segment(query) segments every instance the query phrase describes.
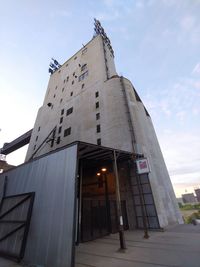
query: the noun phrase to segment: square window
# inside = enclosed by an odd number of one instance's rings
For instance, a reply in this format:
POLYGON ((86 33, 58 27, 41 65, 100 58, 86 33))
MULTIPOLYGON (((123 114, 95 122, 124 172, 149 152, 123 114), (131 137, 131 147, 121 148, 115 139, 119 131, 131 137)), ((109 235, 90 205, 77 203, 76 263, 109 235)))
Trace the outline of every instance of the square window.
POLYGON ((70 127, 64 130, 64 137, 65 137, 71 134, 71 127, 70 127))
POLYGON ((66 114, 67 116, 71 114, 73 111, 73 107, 69 108, 71 109, 68 109, 66 114))
POLYGON ((99 108, 99 102, 96 102, 96 108, 99 108))
POLYGON ((96 116, 96 120, 99 120, 100 118, 100 113, 97 113, 96 116))
POLYGON ((61 133, 62 129, 61 125, 58 130, 58 133, 61 133))
POLYGON ((97 145, 101 145, 101 139, 99 139, 101 138, 97 139, 97 145))
POLYGON ((70 94, 70 96, 73 96, 73 90, 70 94))
POLYGON ((60 125, 63 121, 63 117, 61 117, 60 120, 60 125))
POLYGON ((101 132, 101 128, 100 125, 97 125, 96 128, 97 133, 101 132))
POLYGON ((99 92, 97 91, 95 94, 96 99, 99 95, 99 92))

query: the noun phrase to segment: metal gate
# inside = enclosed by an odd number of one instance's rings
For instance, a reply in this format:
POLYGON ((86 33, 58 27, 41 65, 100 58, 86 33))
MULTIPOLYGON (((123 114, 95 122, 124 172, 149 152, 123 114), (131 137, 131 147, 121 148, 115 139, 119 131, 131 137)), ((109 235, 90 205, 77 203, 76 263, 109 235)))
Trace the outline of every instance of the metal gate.
POLYGON ((106 235, 110 233, 110 228, 109 201, 108 190, 107 185, 107 181, 99 179, 99 181, 88 184, 83 184, 83 188, 86 188, 86 192, 83 192, 82 197, 82 211, 81 232, 81 241, 83 242, 95 239, 106 235))
POLYGON ((20 261, 24 256, 26 244, 29 228, 32 212, 34 200, 35 192, 31 192, 29 193, 7 196, 3 196, 0 206, 0 255, 6 257, 11 258, 15 260, 20 261))
POLYGON ((137 223, 137 228, 142 229, 144 228, 144 219, 146 219, 147 224, 147 228, 152 229, 159 229, 160 227, 158 218, 156 210, 153 196, 149 179, 148 174, 141 174, 134 180, 133 185, 133 195, 135 207, 137 223), (143 202, 142 204, 141 198, 143 198, 143 202), (143 213, 143 207, 145 212, 143 213))
MULTIPOLYGON (((82 201, 81 232, 81 241, 83 242, 93 240, 102 237, 111 233, 115 233, 119 231, 118 227, 119 225, 118 221, 117 212, 116 200, 110 200, 108 191, 107 180, 99 180, 98 182, 94 182, 89 184, 83 184, 83 188, 88 187, 92 189, 82 193, 82 201)), ((127 230, 129 228, 128 224, 128 220, 126 206, 126 202, 124 199, 121 203, 122 213, 124 224, 124 230, 127 230)))

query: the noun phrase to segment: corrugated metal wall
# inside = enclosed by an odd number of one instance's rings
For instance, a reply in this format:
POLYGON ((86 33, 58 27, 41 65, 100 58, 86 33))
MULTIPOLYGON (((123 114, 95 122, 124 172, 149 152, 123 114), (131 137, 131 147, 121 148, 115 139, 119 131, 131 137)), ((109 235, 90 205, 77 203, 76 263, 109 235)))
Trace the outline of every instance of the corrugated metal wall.
POLYGON ((73 262, 74 234, 74 223, 75 185, 77 158, 77 145, 74 145, 23 165, 17 168, 0 175, 0 196, 1 198, 4 178, 8 176, 8 182, 6 196, 10 195, 24 193, 33 191, 36 193, 31 222, 25 254, 24 261, 33 264, 39 264, 48 267, 71 267, 73 262))

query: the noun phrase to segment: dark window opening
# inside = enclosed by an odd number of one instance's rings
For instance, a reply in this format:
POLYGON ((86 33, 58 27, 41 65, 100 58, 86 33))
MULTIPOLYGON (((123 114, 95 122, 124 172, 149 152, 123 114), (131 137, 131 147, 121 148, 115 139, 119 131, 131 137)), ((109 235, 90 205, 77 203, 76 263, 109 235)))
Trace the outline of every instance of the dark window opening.
POLYGON ((99 108, 99 102, 96 102, 96 108, 99 108))
POLYGON ((64 137, 65 137, 71 134, 71 127, 68 127, 70 128, 65 129, 64 133, 64 137))
POLYGON ((73 96, 73 90, 70 95, 71 96, 73 96))
POLYGON ((55 93, 53 97, 55 98, 56 97, 55 93))
POLYGON ((61 110, 61 115, 65 114, 64 113, 64 109, 61 110))
POLYGON ((82 86, 82 90, 84 88, 84 84, 82 84, 81 88, 82 86))
POLYGON ((35 144, 33 149, 35 150, 36 149, 36 145, 35 144))
POLYGON ((40 130, 40 125, 38 128, 38 133, 40 130))
POLYGON ((101 145, 101 139, 99 139, 101 138, 97 139, 97 145, 101 145))
POLYGON ((58 133, 61 133, 62 129, 62 126, 60 126, 58 130, 58 133))
POLYGON ((81 75, 79 77, 79 82, 85 79, 85 77, 89 76, 88 75, 88 71, 85 72, 81 75))
POLYGON ((60 102, 61 104, 63 100, 63 99, 61 97, 60 102))
POLYGON ((99 95, 99 92, 97 91, 95 94, 96 99, 99 95))
POLYGON ((63 117, 60 118, 60 123, 64 122, 63 121, 63 117))
POLYGON ((77 55, 75 58, 74 56, 74 60, 75 60, 77 59, 77 55))
POLYGON ((39 140, 38 139, 38 136, 36 136, 36 140, 35 141, 39 140))
POLYGON ((96 116, 96 120, 99 120, 100 118, 100 113, 97 113, 96 116))
POLYGON ((68 75, 66 81, 68 82, 69 81, 69 77, 68 75))
POLYGON ((66 81, 66 79, 64 79, 64 84, 66 81))
POLYGON ((96 127, 97 133, 101 132, 101 128, 100 125, 97 125, 96 127))
POLYGON ((82 71, 86 70, 87 66, 87 64, 83 64, 85 65, 82 65, 81 70, 82 71))
POLYGON ((60 135, 57 139, 56 143, 59 144, 60 142, 60 135))
POLYGON ((74 71, 73 76, 75 76, 75 72, 74 71))
POLYGON ((66 114, 67 116, 73 112, 73 107, 72 107, 68 109, 66 114))
POLYGON ((64 88, 62 88, 62 93, 64 90, 64 88))
POLYGON ((74 83, 74 79, 72 82, 72 86, 74 83))

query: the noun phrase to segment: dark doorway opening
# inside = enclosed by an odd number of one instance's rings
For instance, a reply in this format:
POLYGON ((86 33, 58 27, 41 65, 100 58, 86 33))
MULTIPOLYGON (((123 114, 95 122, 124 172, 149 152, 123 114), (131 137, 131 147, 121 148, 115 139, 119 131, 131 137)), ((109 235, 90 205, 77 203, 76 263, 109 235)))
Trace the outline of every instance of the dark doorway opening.
MULTIPOLYGON (((83 242, 89 241, 105 236, 109 234, 118 232, 118 222, 117 211, 115 187, 115 180, 111 162, 106 162, 99 164, 97 164, 90 162, 90 165, 84 164, 82 168, 82 175, 81 198, 81 214, 80 241, 83 242)), ((123 220, 124 224, 124 230, 129 229, 128 223, 128 219, 126 207, 126 200, 122 199, 121 203, 123 220)))

